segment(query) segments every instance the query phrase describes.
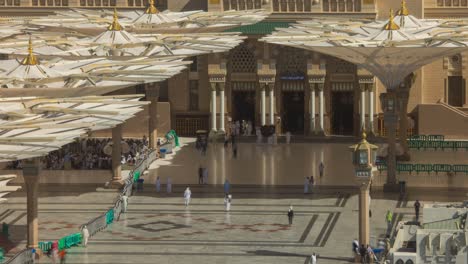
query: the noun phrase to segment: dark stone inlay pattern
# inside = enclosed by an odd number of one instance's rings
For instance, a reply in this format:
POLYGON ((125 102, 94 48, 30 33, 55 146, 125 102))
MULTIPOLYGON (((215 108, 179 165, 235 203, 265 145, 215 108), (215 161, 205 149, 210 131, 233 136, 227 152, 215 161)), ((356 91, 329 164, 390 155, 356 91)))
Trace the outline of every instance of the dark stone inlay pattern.
POLYGON ((306 239, 318 217, 318 215, 317 214, 313 215, 313 216, 309 222, 302 235, 298 242, 303 244, 306 239))
POLYGON ((190 228, 190 226, 175 223, 168 221, 157 221, 153 222, 139 224, 129 225, 127 226, 129 227, 146 231, 151 233, 155 233, 165 231, 181 229, 186 228, 190 228), (160 225, 159 227, 157 226, 160 225), (154 226, 156 227, 151 227, 154 226))
POLYGON ((318 247, 320 245, 320 241, 321 241, 332 219, 334 213, 329 213, 329 214, 323 228, 322 229, 319 234, 319 235, 316 240, 314 244, 315 247, 318 247))
POLYGON ((341 213, 339 212, 338 212, 334 214, 334 217, 323 240, 322 239, 322 243, 319 245, 322 247, 324 247, 331 234, 334 229, 337 222, 341 213))
POLYGON ((15 212, 13 211, 15 210, 8 209, 3 213, 2 214, 0 220, 1 221, 2 221, 8 217, 15 212))

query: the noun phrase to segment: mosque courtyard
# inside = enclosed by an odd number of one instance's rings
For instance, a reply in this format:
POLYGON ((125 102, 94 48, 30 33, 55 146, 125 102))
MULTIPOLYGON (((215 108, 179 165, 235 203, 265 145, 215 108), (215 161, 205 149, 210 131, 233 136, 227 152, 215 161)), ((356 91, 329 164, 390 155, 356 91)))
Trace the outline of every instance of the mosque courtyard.
MULTIPOLYGON (((348 263, 352 260, 351 241, 358 237, 358 201, 357 190, 350 187, 352 176, 345 173, 351 164, 345 143, 327 144, 301 143, 270 146, 251 143, 239 143, 239 152, 237 160, 221 143, 210 146, 205 157, 196 151, 191 139, 184 139, 182 147, 174 154, 153 163, 145 177, 144 190, 138 191, 130 199, 127 213, 121 215, 120 219, 92 237, 87 247, 73 247, 68 250, 67 263, 283 263, 307 263, 313 251, 319 255, 319 263, 348 263), (317 164, 322 160, 327 165, 323 178, 318 177, 312 193, 304 194, 302 185, 304 177, 318 172, 317 164), (223 185, 225 178, 230 181, 233 198, 231 212, 225 212, 223 201, 223 185), (208 185, 198 185, 197 167, 201 165, 209 169, 208 185), (192 200, 188 208, 183 205, 183 192, 188 185, 192 191, 192 200), (155 191, 154 181, 157 174, 161 177, 163 186, 160 194, 155 191), (292 226, 288 224, 287 210, 292 204, 295 214, 292 226), (165 182, 168 176, 172 177, 173 187, 172 193, 166 193, 165 182)), ((79 231, 80 226, 113 206, 118 193, 104 189, 98 184, 70 185, 62 184, 49 184, 40 186, 39 211, 39 241, 49 241, 79 231)), ((418 198, 423 204, 435 201, 452 202, 466 199, 465 192, 445 191, 412 191, 404 196, 394 193, 385 194, 379 190, 371 192, 371 243, 375 244, 388 232, 384 217, 387 209, 394 213, 392 231, 398 222, 414 219, 413 203, 418 198)), ((26 241, 26 196, 24 190, 14 193, 2 207, 0 213, 0 222, 7 222, 10 226, 14 247, 24 248, 26 241)), ((39 263, 51 263, 51 258, 43 257, 39 263)), ((463 159, 466 152, 460 152, 454 156, 463 159)))

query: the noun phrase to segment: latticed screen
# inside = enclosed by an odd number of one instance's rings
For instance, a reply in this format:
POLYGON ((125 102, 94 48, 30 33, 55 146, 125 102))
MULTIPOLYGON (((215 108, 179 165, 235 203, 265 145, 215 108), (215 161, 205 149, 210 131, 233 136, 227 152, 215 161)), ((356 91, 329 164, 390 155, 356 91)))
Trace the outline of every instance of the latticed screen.
POLYGON ((232 51, 231 61, 232 65, 232 72, 241 73, 255 73, 256 71, 256 59, 254 53, 248 46, 245 42, 232 51))

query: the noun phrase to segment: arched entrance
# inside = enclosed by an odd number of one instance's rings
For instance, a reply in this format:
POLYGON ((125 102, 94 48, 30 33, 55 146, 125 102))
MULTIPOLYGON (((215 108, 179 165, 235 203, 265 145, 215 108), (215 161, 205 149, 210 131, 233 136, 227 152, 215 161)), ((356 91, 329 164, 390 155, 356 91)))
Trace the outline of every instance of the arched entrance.
POLYGON ((282 131, 283 133, 290 132, 294 134, 304 134, 305 120, 305 89, 307 81, 306 75, 307 69, 307 52, 299 49, 285 47, 281 47, 278 63, 279 71, 279 75, 278 75, 281 94, 281 115, 282 131))
POLYGON ((255 124, 255 100, 256 82, 232 82, 232 102, 233 106, 232 111, 232 115, 233 121, 241 121, 243 120, 252 122, 252 124, 255 124))
POLYGON ((305 114, 304 105, 305 105, 304 98, 304 88, 305 84, 303 78, 299 78, 298 80, 281 80, 282 94, 282 120, 283 132, 290 132, 293 134, 304 134, 304 118, 305 114))
POLYGON ((331 126, 332 134, 337 135, 352 135, 354 130, 354 85, 350 81, 345 83, 332 83, 332 87, 331 100, 332 106, 331 126))
POLYGON ((336 58, 330 58, 327 64, 327 74, 330 74, 328 86, 329 92, 329 97, 328 101, 330 109, 330 114, 329 118, 330 124, 330 132, 334 135, 342 135, 351 136, 360 127, 356 127, 356 122, 355 118, 358 113, 358 105, 356 105, 357 99, 355 94, 357 83, 356 84, 357 69, 356 65, 336 58))
POLYGON ((252 42, 246 41, 231 51, 229 63, 229 79, 231 86, 231 102, 232 106, 231 109, 232 121, 247 122, 251 124, 255 128, 256 106, 256 91, 258 87, 258 83, 256 73, 257 66, 256 62, 256 58, 254 53, 255 47, 252 42))

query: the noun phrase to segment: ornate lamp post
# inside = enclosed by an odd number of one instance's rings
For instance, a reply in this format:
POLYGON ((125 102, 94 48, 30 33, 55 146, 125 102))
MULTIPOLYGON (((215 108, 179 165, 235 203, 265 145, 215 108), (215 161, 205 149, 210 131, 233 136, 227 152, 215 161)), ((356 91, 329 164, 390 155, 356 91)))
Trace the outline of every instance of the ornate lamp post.
POLYGON ((371 144, 367 142, 365 132, 362 135, 362 139, 359 143, 349 147, 352 152, 352 158, 355 169, 355 176, 359 184, 360 191, 359 194, 359 239, 360 243, 365 245, 369 244, 369 188, 372 177, 372 170, 375 162, 377 146, 371 144))

